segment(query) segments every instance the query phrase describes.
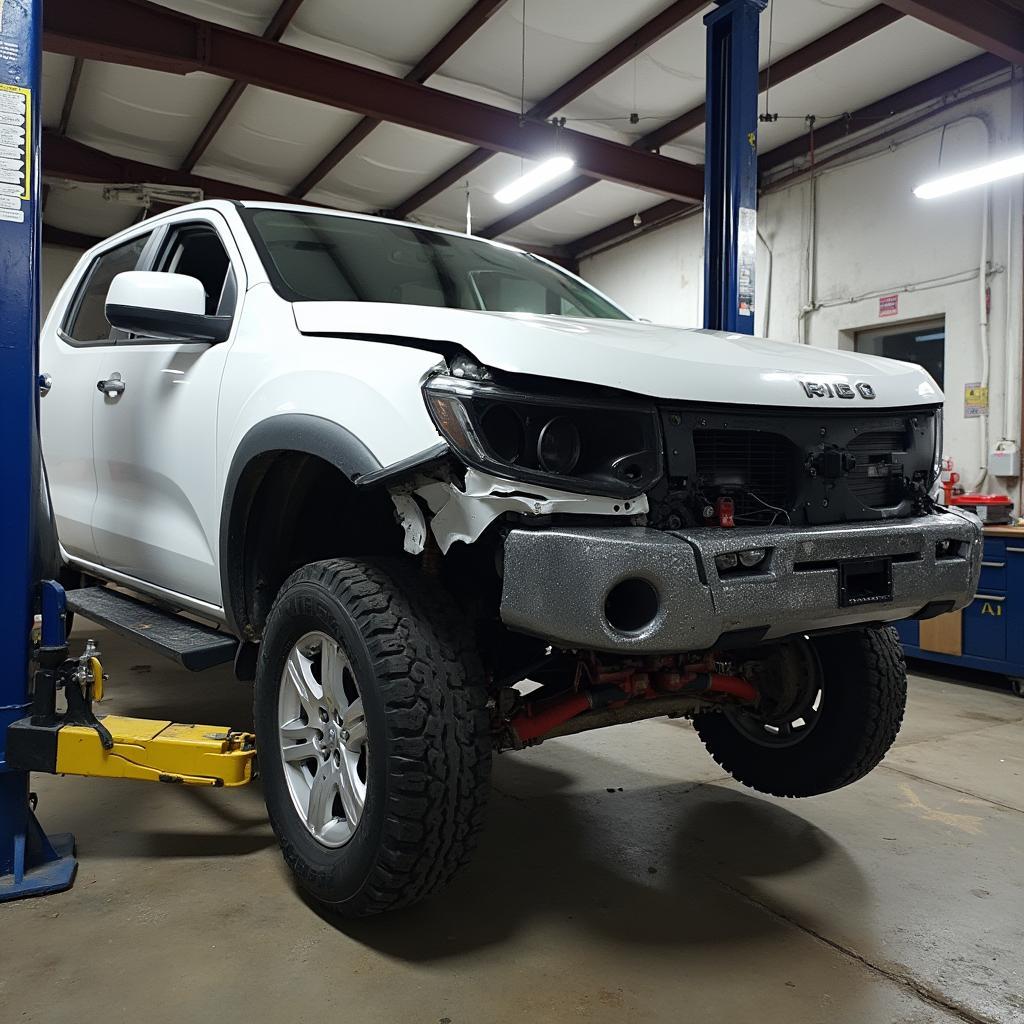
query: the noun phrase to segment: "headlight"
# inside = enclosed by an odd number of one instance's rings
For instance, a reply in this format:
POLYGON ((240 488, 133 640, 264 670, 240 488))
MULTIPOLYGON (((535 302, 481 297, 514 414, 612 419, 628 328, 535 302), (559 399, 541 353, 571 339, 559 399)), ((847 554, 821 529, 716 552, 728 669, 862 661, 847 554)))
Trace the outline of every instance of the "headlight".
POLYGON ((498 475, 583 492, 618 497, 637 496, 661 478, 663 459, 659 421, 654 407, 569 398, 558 398, 523 394, 489 384, 438 375, 424 385, 425 400, 432 419, 441 434, 468 464, 498 475))

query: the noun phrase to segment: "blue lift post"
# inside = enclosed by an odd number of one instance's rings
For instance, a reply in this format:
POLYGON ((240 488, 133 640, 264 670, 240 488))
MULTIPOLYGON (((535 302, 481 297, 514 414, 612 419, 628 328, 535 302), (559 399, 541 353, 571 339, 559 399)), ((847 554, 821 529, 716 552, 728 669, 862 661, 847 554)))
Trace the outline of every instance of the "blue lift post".
MULTIPOLYGON (((46 484, 38 480, 37 401, 41 208, 40 203, 39 130, 42 0, 8 0, 0 3, 0 396, 0 436, 3 440, 4 501, 0 522, 0 550, 5 565, 0 587, 0 879, 0 901, 60 891, 71 887, 77 865, 72 835, 47 837, 36 819, 30 801, 28 772, 10 770, 5 758, 7 726, 29 713, 32 610, 37 590, 35 547, 37 488, 46 484)), ((51 582, 45 592, 43 643, 57 650, 63 645, 63 591, 51 582)))
POLYGON ((759 63, 759 20, 768 0, 718 0, 719 6, 705 17, 707 44, 705 206, 704 326, 710 329, 753 335, 757 230, 757 110, 759 63))

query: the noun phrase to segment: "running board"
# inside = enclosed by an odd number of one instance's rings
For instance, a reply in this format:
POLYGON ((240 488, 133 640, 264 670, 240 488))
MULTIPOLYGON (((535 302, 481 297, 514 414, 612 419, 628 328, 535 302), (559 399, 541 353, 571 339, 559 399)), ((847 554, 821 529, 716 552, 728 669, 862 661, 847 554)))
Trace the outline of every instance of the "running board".
POLYGON ((67 608, 164 656, 175 660, 190 671, 201 671, 211 667, 232 662, 238 645, 237 640, 231 636, 105 587, 95 586, 66 592, 67 608))

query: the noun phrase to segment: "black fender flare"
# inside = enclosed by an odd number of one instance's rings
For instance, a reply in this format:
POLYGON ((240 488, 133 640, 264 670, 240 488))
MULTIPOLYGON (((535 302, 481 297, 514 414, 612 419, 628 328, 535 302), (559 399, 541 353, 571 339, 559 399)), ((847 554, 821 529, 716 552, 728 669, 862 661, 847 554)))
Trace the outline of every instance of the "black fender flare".
POLYGON ((276 453, 299 453, 317 457, 334 466, 353 484, 360 476, 380 471, 381 463, 358 437, 341 425, 322 417, 306 414, 281 414, 259 422, 244 435, 234 452, 223 488, 219 535, 219 556, 222 597, 227 626, 236 636, 250 640, 244 596, 244 541, 246 520, 259 486, 276 453))

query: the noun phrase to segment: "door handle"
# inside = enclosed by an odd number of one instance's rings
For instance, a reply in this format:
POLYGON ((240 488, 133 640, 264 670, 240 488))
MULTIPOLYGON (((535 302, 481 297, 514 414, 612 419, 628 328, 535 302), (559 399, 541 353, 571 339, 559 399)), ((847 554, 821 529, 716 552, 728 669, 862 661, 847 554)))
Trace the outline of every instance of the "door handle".
POLYGON ((38 377, 38 383, 39 393, 41 397, 45 397, 50 391, 52 387, 52 376, 48 373, 41 373, 38 377))
POLYGON ((126 385, 121 377, 120 373, 113 373, 110 378, 98 381, 96 386, 98 391, 104 394, 107 398, 114 399, 118 398, 126 389, 126 385))

